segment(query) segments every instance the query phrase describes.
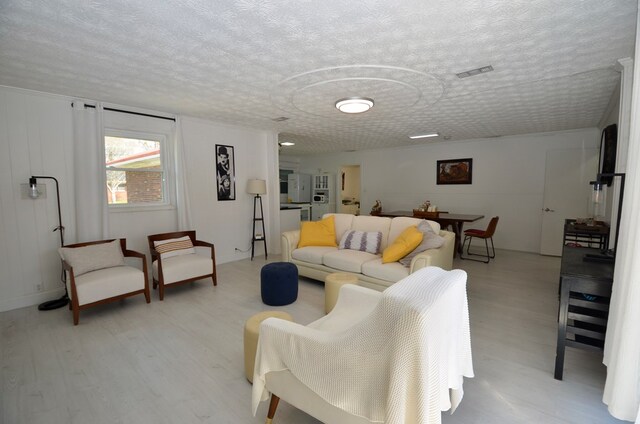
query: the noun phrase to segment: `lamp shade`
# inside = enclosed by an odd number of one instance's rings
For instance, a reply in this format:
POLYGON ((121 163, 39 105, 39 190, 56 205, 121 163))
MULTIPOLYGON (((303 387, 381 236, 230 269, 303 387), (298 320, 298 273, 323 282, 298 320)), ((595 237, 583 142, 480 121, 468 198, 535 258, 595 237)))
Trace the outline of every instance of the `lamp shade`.
POLYGON ((247 185, 247 193, 257 195, 266 194, 266 182, 265 180, 255 179, 249 179, 247 185))

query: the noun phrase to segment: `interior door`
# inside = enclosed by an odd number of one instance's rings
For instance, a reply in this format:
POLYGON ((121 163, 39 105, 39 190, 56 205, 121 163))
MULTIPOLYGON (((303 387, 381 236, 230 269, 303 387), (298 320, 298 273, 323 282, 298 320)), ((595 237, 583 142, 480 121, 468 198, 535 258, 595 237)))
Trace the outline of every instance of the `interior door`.
POLYGON ((544 255, 560 256, 562 252, 564 220, 570 218, 587 218, 589 195, 592 187, 589 182, 595 180, 597 174, 598 158, 598 149, 559 149, 548 151, 546 156, 545 183, 543 198, 540 253, 544 255))

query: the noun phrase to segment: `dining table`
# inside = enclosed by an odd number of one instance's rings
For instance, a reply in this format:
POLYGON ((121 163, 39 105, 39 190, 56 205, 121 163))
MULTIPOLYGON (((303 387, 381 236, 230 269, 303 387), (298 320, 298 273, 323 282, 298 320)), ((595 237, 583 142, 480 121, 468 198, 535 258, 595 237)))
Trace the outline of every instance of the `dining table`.
POLYGON ((455 241, 454 258, 458 254, 462 254, 462 241, 463 227, 464 223, 474 222, 484 218, 484 215, 474 214, 463 214, 444 212, 437 212, 426 215, 421 214, 417 215, 412 211, 398 210, 400 211, 382 212, 374 216, 391 217, 418 217, 438 222, 443 229, 449 228, 450 226, 455 235, 455 241))

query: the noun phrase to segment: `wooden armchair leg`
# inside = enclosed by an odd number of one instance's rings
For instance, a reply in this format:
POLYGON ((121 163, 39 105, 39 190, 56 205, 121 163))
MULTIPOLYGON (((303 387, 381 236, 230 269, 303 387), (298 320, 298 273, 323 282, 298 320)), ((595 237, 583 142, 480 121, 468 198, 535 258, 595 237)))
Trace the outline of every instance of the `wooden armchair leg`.
POLYGON ((280 398, 274 394, 272 393, 269 407, 266 422, 266 424, 271 424, 277 408, 280 398))

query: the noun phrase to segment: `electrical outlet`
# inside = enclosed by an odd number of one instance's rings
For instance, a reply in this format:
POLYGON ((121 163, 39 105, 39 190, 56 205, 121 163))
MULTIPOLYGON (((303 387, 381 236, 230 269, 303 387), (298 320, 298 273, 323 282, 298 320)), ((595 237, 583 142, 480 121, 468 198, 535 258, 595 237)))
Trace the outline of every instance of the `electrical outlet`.
POLYGON ((36 285, 36 288, 38 292, 44 291, 43 290, 43 285, 44 284, 40 283, 36 285))

